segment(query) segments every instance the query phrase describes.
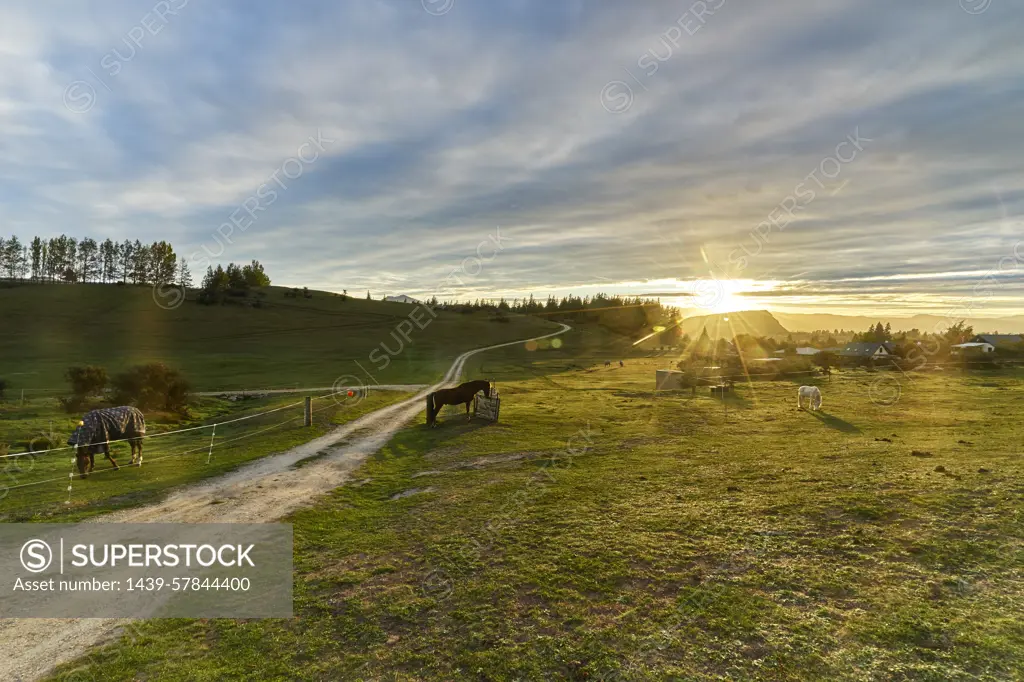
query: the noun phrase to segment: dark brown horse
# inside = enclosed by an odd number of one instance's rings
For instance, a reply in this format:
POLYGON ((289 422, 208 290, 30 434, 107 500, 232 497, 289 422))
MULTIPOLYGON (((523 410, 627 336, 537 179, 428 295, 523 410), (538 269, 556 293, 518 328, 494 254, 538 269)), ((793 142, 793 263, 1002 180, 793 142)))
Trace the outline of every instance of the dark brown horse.
POLYGON ((489 382, 484 380, 477 380, 464 383, 454 388, 438 390, 428 396, 427 425, 436 426, 436 418, 442 406, 451 405, 465 404, 467 419, 471 419, 469 412, 469 407, 475 395, 482 391, 486 397, 491 398, 491 387, 489 382))

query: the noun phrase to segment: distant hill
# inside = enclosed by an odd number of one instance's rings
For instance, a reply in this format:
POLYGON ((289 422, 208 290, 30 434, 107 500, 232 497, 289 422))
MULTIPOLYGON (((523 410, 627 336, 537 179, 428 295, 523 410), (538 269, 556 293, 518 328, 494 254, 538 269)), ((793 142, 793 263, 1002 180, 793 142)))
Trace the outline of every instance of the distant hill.
POLYGON ((384 299, 385 302, 403 303, 410 304, 419 304, 420 301, 412 297, 405 295, 398 295, 394 296, 386 296, 384 299))
MULTIPOLYGON (((777 312, 773 313, 776 319, 788 329, 794 332, 810 332, 824 329, 829 330, 841 329, 858 331, 863 331, 880 321, 883 325, 889 323, 894 331, 908 331, 915 328, 924 332, 932 332, 943 329, 962 318, 951 318, 939 315, 917 315, 908 317, 890 316, 850 316, 834 314, 794 314, 777 312)), ((1000 318, 967 318, 966 323, 974 327, 976 332, 1024 333, 1024 315, 1000 318)))
POLYGON ((694 339, 700 336, 705 328, 712 339, 723 338, 731 338, 737 334, 747 334, 755 336, 787 336, 790 332, 771 313, 764 310, 688 317, 679 325, 682 333, 687 334, 694 339))
POLYGON ((25 284, 0 288, 0 378, 9 380, 9 395, 20 389, 61 389, 67 386, 63 374, 70 365, 97 364, 116 374, 136 363, 163 362, 181 371, 197 390, 285 388, 299 386, 329 387, 336 380, 355 383, 425 383, 438 379, 454 357, 466 349, 557 331, 557 325, 537 317, 508 314, 506 323, 496 324, 488 310, 464 314, 437 310, 436 318, 407 306, 313 290, 296 298, 288 288, 265 287, 227 305, 200 305, 195 301, 196 291, 190 291, 188 300, 173 308, 176 299, 155 297, 151 287, 95 284, 25 284))

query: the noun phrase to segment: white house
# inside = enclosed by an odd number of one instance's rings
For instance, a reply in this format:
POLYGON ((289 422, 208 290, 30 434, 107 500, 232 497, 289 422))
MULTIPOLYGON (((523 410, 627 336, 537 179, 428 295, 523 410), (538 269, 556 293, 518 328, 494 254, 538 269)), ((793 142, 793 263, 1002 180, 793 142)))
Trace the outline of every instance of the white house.
POLYGON ((1024 342, 1024 336, 1013 334, 980 334, 973 337, 969 343, 981 343, 988 344, 994 347, 1014 347, 1024 342))
POLYGON ((858 358, 889 358, 891 354, 884 343, 874 342, 860 342, 858 343, 851 343, 846 346, 840 351, 839 355, 843 357, 858 358))

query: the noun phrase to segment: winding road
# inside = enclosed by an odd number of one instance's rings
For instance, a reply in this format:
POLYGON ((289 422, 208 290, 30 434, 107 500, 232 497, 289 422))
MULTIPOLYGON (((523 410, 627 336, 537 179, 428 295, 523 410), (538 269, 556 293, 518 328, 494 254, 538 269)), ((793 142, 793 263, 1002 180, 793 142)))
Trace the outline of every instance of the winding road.
MULTIPOLYGON (((165 500, 151 505, 107 514, 94 521, 103 523, 177 522, 194 523, 256 523, 276 521, 344 483, 363 461, 386 444, 394 434, 423 411, 423 400, 428 393, 457 382, 469 357, 486 351, 564 334, 571 327, 563 324, 561 330, 546 335, 474 349, 458 356, 440 382, 403 401, 368 414, 325 435, 283 453, 262 458, 226 475, 191 485, 171 493, 165 500), (318 455, 316 461, 294 469, 297 462, 318 455)), ((95 645, 116 637, 130 619, 1 619, 0 626, 0 679, 28 681, 45 677, 56 666, 84 655, 95 645)))

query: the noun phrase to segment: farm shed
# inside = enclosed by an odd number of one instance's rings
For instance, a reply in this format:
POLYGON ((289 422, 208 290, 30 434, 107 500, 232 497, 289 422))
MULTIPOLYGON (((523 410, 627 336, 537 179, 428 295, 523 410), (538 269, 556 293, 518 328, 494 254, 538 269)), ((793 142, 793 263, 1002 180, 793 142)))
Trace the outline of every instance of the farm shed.
POLYGON ((969 352, 991 353, 995 351, 995 347, 993 344, 985 342, 969 342, 951 346, 951 349, 954 354, 959 354, 969 352))
POLYGON ((656 390, 674 390, 683 388, 683 372, 675 370, 656 370, 656 390))

